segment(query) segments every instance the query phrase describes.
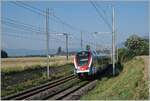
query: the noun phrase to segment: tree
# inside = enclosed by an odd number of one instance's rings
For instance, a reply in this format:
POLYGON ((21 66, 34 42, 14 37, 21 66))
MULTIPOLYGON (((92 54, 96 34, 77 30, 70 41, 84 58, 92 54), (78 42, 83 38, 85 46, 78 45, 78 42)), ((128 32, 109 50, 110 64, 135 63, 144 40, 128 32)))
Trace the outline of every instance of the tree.
POLYGON ((121 63, 124 62, 125 62, 132 59, 134 56, 134 54, 126 48, 119 48, 118 51, 118 59, 121 63))
POLYGON ((147 39, 142 38, 136 35, 133 35, 131 36, 126 40, 125 45, 126 48, 135 55, 147 55, 149 50, 149 41, 148 43, 147 39))
POLYGON ((61 46, 59 46, 57 52, 57 54, 61 54, 62 50, 61 46))
POLYGON ((90 50, 90 45, 86 45, 86 50, 90 50))
POLYGON ((8 56, 7 52, 3 50, 1 50, 1 58, 7 58, 8 56))

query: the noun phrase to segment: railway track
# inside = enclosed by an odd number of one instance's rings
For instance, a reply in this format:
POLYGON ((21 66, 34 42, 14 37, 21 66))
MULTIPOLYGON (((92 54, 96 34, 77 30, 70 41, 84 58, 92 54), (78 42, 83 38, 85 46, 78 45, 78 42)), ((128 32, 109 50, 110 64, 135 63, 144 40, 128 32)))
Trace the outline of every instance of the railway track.
POLYGON ((74 75, 70 75, 65 77, 49 82, 39 86, 34 87, 30 89, 25 90, 21 92, 7 96, 2 98, 4 100, 11 100, 9 99, 18 100, 23 99, 27 97, 37 93, 45 90, 49 88, 51 88, 65 82, 74 78, 75 78, 74 75))
POLYGON ((61 92, 60 93, 50 97, 44 100, 77 100, 78 99, 84 94, 88 91, 92 89, 94 87, 95 87, 97 80, 93 80, 95 81, 85 81, 81 82, 78 84, 68 89, 61 92))
POLYGON ((86 88, 86 85, 88 89, 92 87, 93 86, 89 86, 89 85, 93 85, 93 84, 95 85, 96 80, 89 82, 91 81, 83 81, 77 78, 73 75, 70 75, 65 77, 49 82, 44 84, 36 87, 34 87, 30 89, 24 90, 26 91, 19 92, 19 93, 4 97, 4 98, 1 99, 4 100, 38 100, 45 99, 43 100, 49 99, 53 100, 66 99, 78 99, 79 96, 82 95, 80 92, 87 92, 85 91, 80 91, 81 89, 86 88), (77 97, 74 95, 78 95, 78 97, 77 97))

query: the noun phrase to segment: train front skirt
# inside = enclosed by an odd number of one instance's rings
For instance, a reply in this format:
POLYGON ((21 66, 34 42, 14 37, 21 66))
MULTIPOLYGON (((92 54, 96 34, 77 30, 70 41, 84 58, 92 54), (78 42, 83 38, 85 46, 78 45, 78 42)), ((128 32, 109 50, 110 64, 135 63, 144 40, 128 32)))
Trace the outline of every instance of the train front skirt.
POLYGON ((83 75, 90 75, 88 76, 96 74, 96 67, 92 67, 87 70, 76 70, 75 69, 74 74, 83 75))

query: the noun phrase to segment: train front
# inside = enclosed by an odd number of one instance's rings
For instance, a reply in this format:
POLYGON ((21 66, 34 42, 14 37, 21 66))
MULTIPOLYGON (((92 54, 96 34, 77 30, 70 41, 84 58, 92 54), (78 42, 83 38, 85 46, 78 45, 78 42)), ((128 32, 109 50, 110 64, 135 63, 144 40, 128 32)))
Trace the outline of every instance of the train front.
POLYGON ((75 71, 73 72, 76 74, 80 77, 81 77, 85 76, 90 75, 90 69, 92 62, 92 55, 90 51, 82 51, 80 52, 79 52, 75 55, 74 60, 75 71))

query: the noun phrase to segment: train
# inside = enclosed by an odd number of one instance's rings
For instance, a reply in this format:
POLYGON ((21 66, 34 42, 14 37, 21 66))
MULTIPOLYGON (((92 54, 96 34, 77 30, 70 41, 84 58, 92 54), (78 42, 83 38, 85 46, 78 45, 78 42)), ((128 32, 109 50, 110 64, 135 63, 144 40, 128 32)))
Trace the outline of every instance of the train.
POLYGON ((98 71, 102 71, 111 63, 111 59, 110 55, 102 54, 99 53, 99 55, 96 51, 88 50, 82 50, 78 52, 77 52, 74 57, 74 74, 81 78, 83 77, 92 76, 96 75, 96 74, 98 71))

